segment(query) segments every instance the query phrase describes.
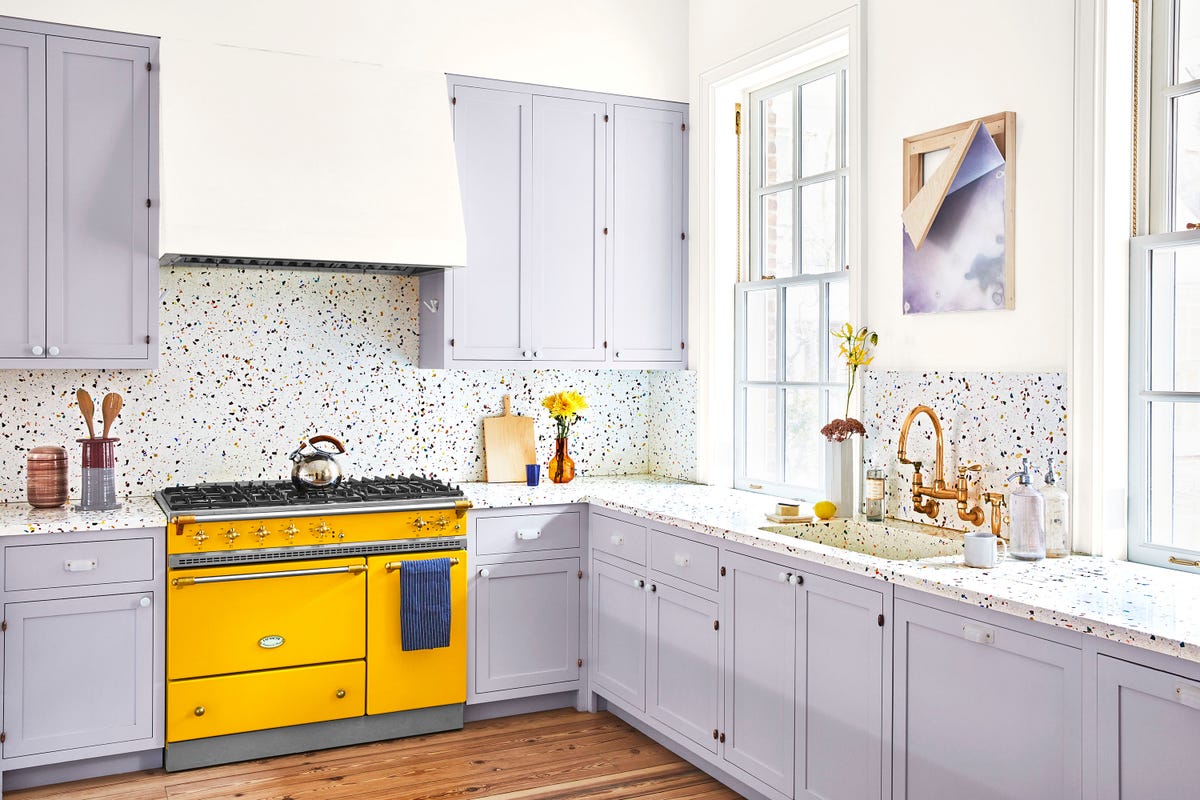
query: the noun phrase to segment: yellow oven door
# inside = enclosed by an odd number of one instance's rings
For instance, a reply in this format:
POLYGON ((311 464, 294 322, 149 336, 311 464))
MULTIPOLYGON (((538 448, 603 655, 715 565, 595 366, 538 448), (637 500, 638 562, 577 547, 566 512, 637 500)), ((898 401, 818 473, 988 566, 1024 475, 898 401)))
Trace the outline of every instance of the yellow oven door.
POLYGON ((171 680, 364 658, 366 574, 363 558, 343 558, 237 566, 171 570, 168 579, 168 605, 167 672, 171 680))
POLYGON ((467 556, 464 550, 448 552, 405 554, 368 558, 368 613, 370 621, 367 638, 367 714, 375 714, 460 703, 466 700, 466 584, 467 556), (449 647, 425 650, 407 651, 402 650, 400 603, 401 570, 396 567, 404 561, 446 557, 458 560, 451 567, 451 633, 449 647))

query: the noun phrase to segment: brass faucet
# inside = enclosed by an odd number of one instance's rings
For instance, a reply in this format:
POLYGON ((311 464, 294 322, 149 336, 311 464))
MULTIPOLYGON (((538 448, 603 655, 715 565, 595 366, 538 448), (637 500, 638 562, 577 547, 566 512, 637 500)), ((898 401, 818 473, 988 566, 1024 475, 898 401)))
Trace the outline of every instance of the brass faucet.
POLYGON ((912 496, 914 510, 936 520, 940 508, 939 499, 955 500, 959 518, 976 526, 982 525, 986 517, 985 512, 978 505, 969 509, 967 499, 968 487, 967 472, 982 470, 979 464, 957 467, 958 476, 954 490, 947 488, 944 476, 944 440, 942 427, 936 412, 927 405, 918 405, 908 415, 902 425, 898 445, 898 455, 900 463, 914 465, 912 496), (935 435, 935 454, 934 479, 932 487, 923 485, 922 462, 908 460, 906 450, 909 429, 920 414, 926 414, 932 423, 935 435))

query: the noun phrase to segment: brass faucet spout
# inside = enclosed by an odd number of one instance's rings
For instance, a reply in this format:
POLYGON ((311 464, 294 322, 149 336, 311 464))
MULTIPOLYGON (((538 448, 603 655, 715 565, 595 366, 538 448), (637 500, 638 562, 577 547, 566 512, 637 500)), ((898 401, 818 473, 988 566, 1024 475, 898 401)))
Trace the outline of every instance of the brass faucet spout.
POLYGON ((924 405, 917 405, 907 416, 902 425, 898 445, 898 456, 901 463, 912 464, 906 453, 909 430, 918 416, 924 414, 928 416, 933 426, 935 435, 935 466, 934 489, 943 489, 945 485, 943 452, 944 444, 942 427, 937 415, 931 407, 924 405))

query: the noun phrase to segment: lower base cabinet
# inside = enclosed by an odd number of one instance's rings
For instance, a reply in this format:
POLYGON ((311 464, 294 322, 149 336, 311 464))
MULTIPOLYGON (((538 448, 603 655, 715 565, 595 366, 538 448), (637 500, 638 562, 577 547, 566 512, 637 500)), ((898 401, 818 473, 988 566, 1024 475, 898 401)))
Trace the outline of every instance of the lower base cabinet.
POLYGON ((1187 680, 1172 674, 1101 655, 1098 661, 1098 795, 1100 800, 1173 800, 1195 793, 1200 782, 1200 682, 1187 680))
POLYGON ((975 800, 1058 800, 1082 797, 1082 654, 1076 648, 897 599, 895 606, 893 798, 897 799, 968 798, 975 800))
POLYGON ((657 582, 652 582, 647 585, 650 591, 648 639, 648 714, 710 752, 717 753, 720 722, 720 641, 717 603, 657 582))
POLYGON ((7 629, 4 639, 4 758, 10 758, 137 740, 151 741, 155 732, 154 623, 153 592, 144 592, 26 602, 5 603, 4 612, 7 629))
POLYGON ((476 572, 474 685, 476 693, 538 687, 577 681, 580 673, 580 562, 578 558, 561 558, 537 561, 493 564, 480 567, 476 572))
POLYGON ((646 711, 646 635, 647 583, 644 578, 628 569, 597 560, 593 556, 591 619, 593 642, 590 676, 593 684, 610 696, 641 712, 646 711))

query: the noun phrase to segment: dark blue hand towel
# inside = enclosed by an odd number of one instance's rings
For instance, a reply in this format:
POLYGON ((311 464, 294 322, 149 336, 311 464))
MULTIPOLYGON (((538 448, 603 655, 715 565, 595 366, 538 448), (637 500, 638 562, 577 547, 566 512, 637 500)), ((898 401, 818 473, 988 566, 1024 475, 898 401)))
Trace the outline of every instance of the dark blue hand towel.
POLYGON ((400 570, 401 592, 401 628, 402 650, 407 651, 448 647, 450 643, 451 611, 450 558, 438 558, 406 561, 400 570))

